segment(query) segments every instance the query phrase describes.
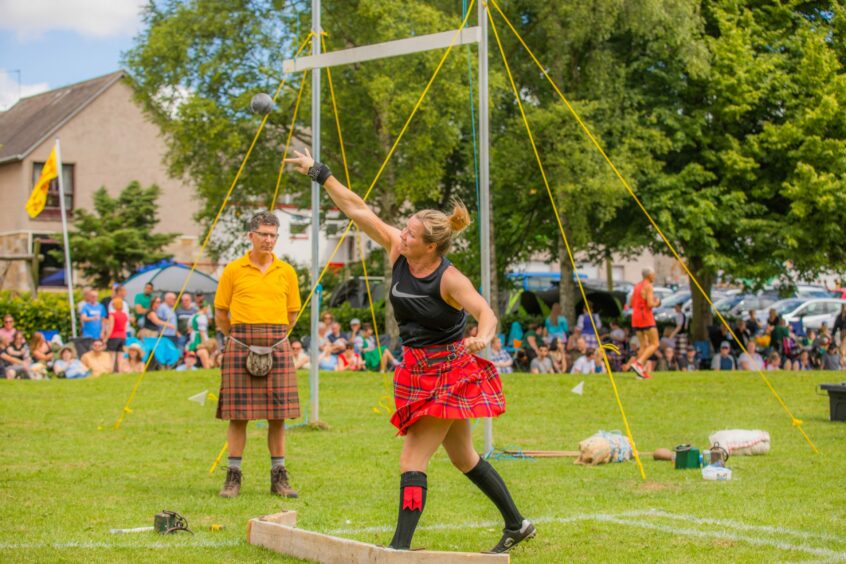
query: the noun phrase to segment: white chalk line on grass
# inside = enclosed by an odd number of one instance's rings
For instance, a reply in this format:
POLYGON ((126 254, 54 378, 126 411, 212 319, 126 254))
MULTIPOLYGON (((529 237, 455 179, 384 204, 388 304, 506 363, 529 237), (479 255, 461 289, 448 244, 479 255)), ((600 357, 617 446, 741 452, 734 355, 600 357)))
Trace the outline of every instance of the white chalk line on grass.
POLYGON ((244 540, 232 540, 210 541, 199 540, 184 544, 170 544, 162 542, 133 544, 129 543, 118 544, 101 542, 76 542, 72 541, 59 543, 0 543, 0 550, 9 549, 36 549, 49 548, 58 550, 63 549, 168 549, 201 548, 212 548, 231 547, 244 544, 244 540))
POLYGON ((756 525, 752 525, 737 521, 728 519, 702 518, 689 515, 677 514, 660 510, 651 510, 649 514, 656 517, 680 520, 698 524, 715 525, 734 529, 769 533, 808 539, 815 539, 844 544, 846 544, 846 536, 839 536, 823 532, 812 532, 786 528, 778 526, 756 525))
POLYGON ((805 544, 793 544, 776 540, 746 536, 724 531, 709 531, 697 529, 683 529, 646 522, 639 522, 613 517, 598 519, 597 520, 611 523, 631 526, 664 532, 669 534, 703 538, 713 538, 747 543, 755 545, 771 547, 789 551, 796 551, 823 556, 839 560, 846 560, 846 552, 840 552, 824 548, 815 547, 805 544))
MULTIPOLYGON (((846 552, 817 547, 802 543, 797 544, 754 536, 748 536, 726 531, 710 531, 698 529, 680 529, 653 523, 632 520, 632 518, 643 517, 674 519, 696 524, 720 526, 724 529, 744 530, 748 531, 846 543, 846 539, 823 533, 815 533, 780 527, 749 525, 737 521, 698 517, 650 509, 648 510, 636 510, 611 514, 603 513, 579 514, 566 517, 541 517, 533 521, 537 524, 551 523, 556 524, 564 524, 591 520, 651 529, 676 534, 694 537, 717 538, 776 548, 781 550, 798 551, 825 557, 829 560, 846 560, 846 552)), ((484 528, 498 528, 502 526, 501 520, 458 524, 438 524, 419 527, 423 530, 450 530, 484 528)), ((393 531, 394 526, 377 526, 356 529, 348 528, 331 530, 326 534, 335 535, 350 535, 366 533, 383 533, 393 531)))

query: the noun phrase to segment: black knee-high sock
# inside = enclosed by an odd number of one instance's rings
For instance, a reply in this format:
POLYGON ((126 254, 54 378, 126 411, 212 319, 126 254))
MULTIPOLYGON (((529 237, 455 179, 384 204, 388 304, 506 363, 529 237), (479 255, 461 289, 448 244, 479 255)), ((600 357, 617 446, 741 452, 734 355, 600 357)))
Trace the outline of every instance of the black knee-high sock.
POLYGON ((520 529, 523 521, 523 517, 518 510, 504 482, 493 466, 485 460, 480 458, 478 464, 471 470, 465 474, 475 485, 491 499, 503 516, 506 528, 513 530, 520 529))
POLYGON ((427 477, 425 473, 416 471, 409 471, 401 474, 399 510, 397 524, 394 536, 390 544, 391 549, 409 549, 413 535, 423 511, 425 505, 427 492, 427 477))

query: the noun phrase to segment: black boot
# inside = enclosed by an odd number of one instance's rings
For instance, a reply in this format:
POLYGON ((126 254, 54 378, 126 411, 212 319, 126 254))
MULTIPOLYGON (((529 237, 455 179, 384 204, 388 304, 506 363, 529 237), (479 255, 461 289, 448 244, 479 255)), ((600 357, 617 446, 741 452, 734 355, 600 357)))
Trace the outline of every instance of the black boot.
POLYGON ((410 548, 412 538, 424 508, 427 494, 427 476, 424 472, 411 471, 401 474, 399 512, 395 534, 390 544, 391 549, 406 550, 410 548))

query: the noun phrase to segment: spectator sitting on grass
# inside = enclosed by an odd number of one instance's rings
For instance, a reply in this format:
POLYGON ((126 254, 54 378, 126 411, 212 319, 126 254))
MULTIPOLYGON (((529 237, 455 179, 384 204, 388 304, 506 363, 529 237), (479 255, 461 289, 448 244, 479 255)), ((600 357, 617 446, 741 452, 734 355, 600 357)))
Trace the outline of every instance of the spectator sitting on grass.
POLYGON ((553 366, 556 373, 567 373, 569 365, 568 356, 565 351, 565 343, 558 341, 553 341, 553 344, 550 348, 550 357, 553 362, 553 366))
POLYGON ((663 358, 659 359, 656 370, 662 372, 672 372, 682 370, 675 355, 675 347, 671 346, 666 346, 663 351, 663 358))
POLYGON ((496 368, 499 374, 512 373, 513 371, 513 360, 510 354, 502 348, 502 344, 499 338, 495 337, 491 342, 491 357, 490 359, 496 368))
POLYGON ((69 346, 65 346, 59 352, 59 358, 55 362, 53 366, 54 373, 58 376, 68 379, 78 379, 87 377, 91 372, 80 360, 76 358, 73 348, 69 346))
POLYGON ((761 331, 761 322, 757 319, 755 310, 749 310, 748 313, 749 317, 746 324, 750 333, 753 338, 761 331))
MULTIPOLYGON (((356 340, 361 331, 362 326, 361 321, 357 318, 353 318, 350 322, 350 331, 347 337, 347 341, 355 346, 356 340)), ((355 352, 360 354, 361 351, 356 347, 355 352)))
POLYGON ((364 365, 360 356, 355 352, 353 342, 346 342, 344 352, 338 355, 338 361, 336 370, 341 371, 360 371, 364 369, 364 365))
MULTIPOLYGON (((777 371, 781 370, 781 355, 776 350, 772 350, 768 356, 766 364, 766 371, 777 371)), ((789 364, 789 360, 788 363, 785 367, 786 369, 789 364)))
POLYGON ((675 332, 673 327, 667 326, 664 328, 663 335, 659 342, 660 345, 659 350, 664 350, 668 347, 675 348, 676 343, 676 339, 674 336, 675 332))
POLYGON ((196 354, 202 368, 207 369, 220 367, 220 363, 222 355, 217 339, 212 338, 207 338, 198 345, 194 351, 196 354))
POLYGON ((335 345, 330 344, 320 352, 320 356, 317 360, 317 368, 320 370, 327 370, 333 372, 338 369, 338 355, 332 354, 331 347, 335 345))
POLYGON ((683 371, 695 371, 699 370, 699 360, 697 351, 693 348, 688 348, 685 359, 683 359, 683 363, 681 369, 683 371))
POLYGON ((80 360, 87 368, 91 370, 91 376, 98 377, 104 374, 112 373, 114 369, 114 359, 113 355, 105 350, 105 345, 102 339, 95 339, 92 345, 92 349, 84 354, 80 360))
POLYGON ((176 367, 176 371, 182 372, 183 371, 192 371, 197 370, 196 362, 197 360, 196 353, 191 351, 187 351, 183 358, 183 363, 176 367))
POLYGON ((55 358, 53 351, 50 345, 46 340, 44 336, 41 332, 35 332, 29 344, 29 349, 33 360, 37 363, 44 366, 48 370, 52 370, 55 358))
POLYGON ((340 354, 345 350, 347 339, 346 334, 342 332, 342 325, 338 322, 333 322, 330 327, 330 331, 327 335, 327 339, 331 345, 331 350, 333 354, 340 354))
MULTIPOLYGON (((3 372, 6 379, 31 379, 31 374, 18 355, 11 352, 13 345, 12 339, 9 339, 5 334, 0 337, 0 363, 2 366, 3 372)), ((12 336, 13 340, 18 331, 15 331, 12 336)))
POLYGON ((144 372, 145 368, 144 353, 143 349, 139 343, 132 343, 126 350, 126 357, 121 356, 118 364, 120 373, 139 373, 144 372))
POLYGON ((6 359, 16 371, 16 378, 23 379, 43 379, 46 375, 46 367, 32 363, 30 351, 22 331, 16 331, 10 344, 6 347, 5 352, 8 358, 6 359))
POLYGON ((600 373, 604 373, 604 364, 596 359, 596 349, 591 348, 587 348, 584 355, 579 356, 576 360, 571 371, 572 374, 581 374, 586 375, 600 373))
POLYGON ((799 358, 795 361, 794 366, 794 370, 799 371, 804 371, 815 370, 816 368, 811 360, 809 351, 805 350, 802 350, 799 355, 799 358))
POLYGON ((532 363, 529 365, 529 369, 532 374, 552 374, 555 372, 555 368, 552 363, 552 359, 549 356, 549 346, 545 343, 540 343, 538 346, 538 357, 532 359, 532 363))
POLYGON ((838 347, 834 343, 830 343, 826 352, 822 357, 822 363, 821 370, 833 370, 837 371, 842 369, 841 358, 838 347))
POLYGON ((299 340, 291 342, 294 365, 295 369, 308 369, 310 366, 310 358, 308 354, 304 352, 302 344, 299 340))
POLYGON ((738 361, 741 370, 753 371, 762 370, 764 369, 764 361, 760 354, 757 353, 757 343, 752 339, 750 339, 747 344, 747 352, 740 355, 738 361))
POLYGON ((209 321, 206 308, 198 310, 190 319, 187 325, 187 342, 186 349, 192 351, 197 352, 198 347, 204 342, 209 339, 208 333, 209 321))
POLYGON ((732 371, 736 370, 736 363, 734 358, 731 354, 731 344, 727 341, 723 341, 720 345, 719 353, 713 357, 711 366, 712 370, 719 371, 732 371))
POLYGON ((541 342, 538 333, 538 323, 529 323, 528 328, 524 336, 524 345, 523 345, 529 359, 533 359, 539 355, 539 346, 541 342))
POLYGON ((585 338, 577 335, 575 333, 570 339, 568 343, 567 353, 570 367, 574 365, 576 360, 581 356, 585 356, 589 347, 585 338))
POLYGON ((14 326, 15 322, 13 316, 9 314, 5 314, 3 321, 3 325, 0 329, 0 338, 6 337, 7 344, 11 342, 13 338, 16 331, 14 326))

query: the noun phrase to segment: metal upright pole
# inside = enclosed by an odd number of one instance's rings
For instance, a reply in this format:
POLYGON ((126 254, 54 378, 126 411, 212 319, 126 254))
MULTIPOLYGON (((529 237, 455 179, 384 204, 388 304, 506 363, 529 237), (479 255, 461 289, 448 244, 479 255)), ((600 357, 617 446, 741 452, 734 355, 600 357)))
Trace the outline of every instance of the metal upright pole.
MULTIPOLYGON (((491 299, 490 227, 491 216, 490 212, 489 137, 488 79, 487 16, 487 2, 479 1, 478 6, 478 25, 480 29, 480 38, 478 48, 479 96, 479 161, 480 205, 481 271, 482 295, 490 305, 491 299)), ((489 454, 493 449, 493 436, 492 421, 489 417, 484 420, 484 444, 485 454, 489 454)), ((490 357, 489 347, 485 352, 486 357, 490 357)))
MULTIPOLYGON (((311 320, 310 375, 309 379, 310 389, 310 422, 319 422, 319 349, 318 324, 319 306, 318 301, 323 293, 317 293, 311 301, 311 320)), ((312 285, 317 284, 320 272, 319 249, 320 223, 320 185, 312 181, 311 205, 312 211, 312 285)), ((317 162, 320 158, 320 69, 316 68, 312 72, 312 156, 317 162)), ((320 54, 321 37, 320 14, 320 0, 312 0, 312 52, 315 56, 320 54)))
POLYGON ((68 299, 70 310, 72 335, 73 339, 77 337, 76 310, 73 293, 73 289, 72 268, 67 223, 65 197, 63 181, 62 161, 60 143, 58 137, 56 140, 56 153, 60 207, 62 226, 65 261, 65 272, 66 284, 68 292, 68 299))

